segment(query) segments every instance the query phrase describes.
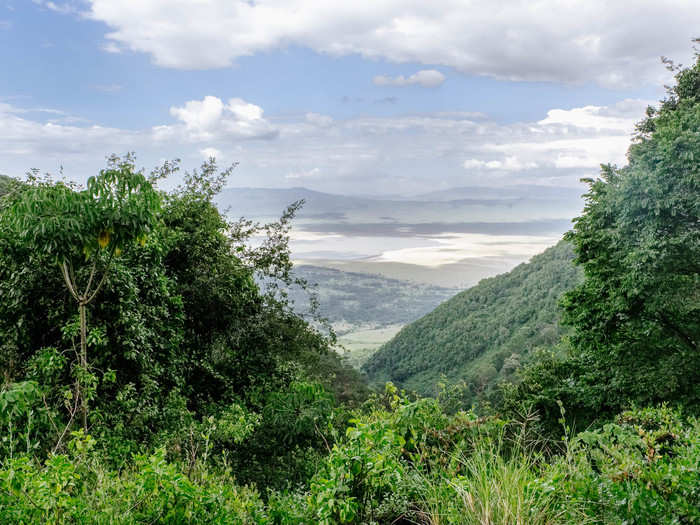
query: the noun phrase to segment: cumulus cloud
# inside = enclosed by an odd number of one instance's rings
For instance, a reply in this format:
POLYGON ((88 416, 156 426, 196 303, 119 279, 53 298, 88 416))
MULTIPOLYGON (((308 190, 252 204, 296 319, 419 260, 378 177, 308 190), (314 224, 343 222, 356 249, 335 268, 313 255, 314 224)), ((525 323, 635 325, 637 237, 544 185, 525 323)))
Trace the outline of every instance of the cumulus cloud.
POLYGON ((209 160, 210 158, 214 158, 220 161, 223 159, 223 155, 220 150, 212 147, 208 147, 198 150, 204 160, 209 160))
POLYGON ((554 109, 548 111, 547 117, 538 123, 542 125, 554 125, 571 126, 581 128, 591 128, 599 130, 605 129, 622 131, 629 134, 634 129, 634 125, 650 102, 642 100, 629 99, 612 106, 587 106, 568 110, 554 109))
MULTIPOLYGON (((240 98, 231 98, 226 105, 219 97, 206 96, 201 100, 187 101, 183 107, 170 107, 170 113, 184 124, 188 137, 194 141, 209 140, 214 137, 228 136, 236 138, 256 139, 263 138, 272 138, 278 134, 278 130, 274 128, 270 122, 263 118, 263 109, 240 98)), ((161 129, 161 133, 169 131, 161 129)))
POLYGON ((396 77, 380 76, 375 76, 373 80, 373 84, 380 86, 402 86, 419 85, 423 87, 434 88, 440 86, 444 82, 446 77, 440 72, 436 70, 422 70, 408 77, 401 75, 396 77))
POLYGON ((643 116, 645 101, 626 100, 614 105, 551 110, 541 121, 502 124, 479 114, 453 112, 381 117, 358 117, 340 121, 316 113, 268 118, 259 106, 238 98, 224 99, 208 96, 172 107, 171 121, 140 130, 119 129, 89 124, 75 125, 75 117, 50 109, 31 109, 0 102, 0 173, 19 174, 32 167, 53 171, 63 164, 68 175, 84 180, 103 166, 105 153, 136 151, 145 165, 154 165, 162 158, 180 158, 191 166, 212 155, 221 160, 221 152, 226 152, 226 161, 240 161, 236 184, 246 186, 280 187, 301 181, 317 190, 356 193, 369 186, 377 193, 417 193, 459 186, 520 183, 535 184, 577 185, 582 176, 596 176, 601 162, 623 164, 634 123, 643 116))
POLYGON ((502 0, 494 10, 492 0, 431 0, 358 0, 351 2, 329 2, 325 0, 270 0, 255 2, 248 0, 89 0, 88 16, 112 28, 105 38, 121 47, 148 54, 161 66, 186 69, 228 68, 237 58, 290 46, 302 46, 331 56, 358 55, 397 62, 447 66, 466 73, 512 80, 578 82, 592 81, 607 86, 635 85, 647 81, 656 83, 668 73, 659 65, 659 54, 681 59, 689 57, 689 46, 700 25, 700 10, 696 2, 688 0, 618 0, 591 0, 581 2, 502 0))
MULTIPOLYGON (((128 151, 134 148, 148 132, 144 133, 96 125, 80 126, 49 120, 40 120, 41 114, 64 115, 62 111, 42 109, 38 110, 20 108, 7 104, 0 104, 0 156, 4 163, 0 167, 0 172, 13 174, 23 173, 27 168, 38 167, 54 170, 66 160, 84 156, 88 152, 100 151, 103 159, 106 153, 118 149, 128 151), (54 164, 50 166, 38 166, 34 163, 40 159, 47 159, 54 164)), ((62 118, 62 121, 75 119, 62 118)))

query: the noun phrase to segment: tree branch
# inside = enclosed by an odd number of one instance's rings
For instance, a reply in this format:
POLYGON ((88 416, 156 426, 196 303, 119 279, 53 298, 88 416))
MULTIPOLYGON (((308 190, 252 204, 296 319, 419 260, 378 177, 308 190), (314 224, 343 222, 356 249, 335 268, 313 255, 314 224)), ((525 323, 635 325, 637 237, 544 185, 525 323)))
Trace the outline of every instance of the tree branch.
POLYGON ((67 287, 69 291, 76 301, 80 301, 79 297, 72 284, 69 276, 67 264, 66 264, 65 259, 61 265, 62 274, 67 287))
POLYGON ((90 275, 85 290, 83 294, 82 293, 83 297, 87 297, 89 293, 91 285, 94 278, 96 271, 97 262, 96 258, 93 262, 90 275))
POLYGON ((86 305, 92 302, 93 300, 99 292, 103 285, 109 272, 109 271, 114 253, 114 249, 112 249, 107 264, 105 268, 101 279, 99 283, 92 294, 84 301, 86 305))

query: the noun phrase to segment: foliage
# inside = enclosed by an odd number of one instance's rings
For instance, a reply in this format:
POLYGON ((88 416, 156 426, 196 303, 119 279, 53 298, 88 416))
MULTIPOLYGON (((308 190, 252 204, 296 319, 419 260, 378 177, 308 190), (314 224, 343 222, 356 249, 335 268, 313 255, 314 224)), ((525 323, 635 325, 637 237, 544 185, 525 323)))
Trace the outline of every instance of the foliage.
POLYGON ((10 192, 14 188, 18 185, 18 181, 10 177, 0 174, 0 197, 10 192))
POLYGON ((50 456, 42 465, 25 455, 7 461, 0 472, 0 522, 5 523, 113 523, 126 524, 161 523, 175 524, 214 523, 238 525, 253 523, 269 523, 258 495, 253 489, 234 487, 230 471, 217 474, 201 471, 195 476, 186 476, 177 465, 167 461, 164 450, 160 449, 149 455, 137 455, 129 469, 118 471, 107 470, 97 459, 92 450, 94 439, 76 431, 66 454, 50 456))
POLYGON ((604 425, 601 429, 579 433, 572 446, 578 458, 578 467, 567 479, 557 478, 574 497, 589 502, 591 513, 597 512, 599 520, 605 523, 654 524, 697 523, 700 517, 700 425, 696 419, 685 424, 677 413, 662 405, 661 407, 626 411, 617 417, 615 422, 604 425))
POLYGON ((658 110, 651 110, 628 154, 629 164, 622 169, 604 165, 600 179, 591 182, 585 210, 568 237, 576 247, 577 261, 583 266, 586 278, 583 284, 566 296, 564 321, 573 326, 572 342, 579 360, 591 370, 580 381, 597 393, 599 406, 617 408, 629 401, 644 403, 682 400, 686 404, 700 404, 697 386, 700 376, 700 278, 700 171, 697 160, 700 153, 700 87, 697 82, 700 60, 695 66, 678 72, 676 85, 658 110))
MULTIPOLYGON (((86 191, 76 191, 67 184, 40 180, 31 174, 26 185, 8 198, 8 208, 0 217, 0 236, 4 239, 8 249, 14 252, 26 250, 28 255, 55 262, 68 290, 78 305, 80 349, 74 370, 75 382, 75 403, 70 416, 72 421, 80 405, 83 429, 87 430, 88 402, 94 395, 96 379, 88 365, 87 344, 87 306, 95 300, 107 277, 114 254, 119 255, 125 247, 136 239, 142 244, 155 223, 160 203, 159 195, 141 173, 135 171, 131 157, 122 160, 112 156, 108 162, 108 167, 97 176, 88 179, 86 191), (106 250, 109 255, 103 256, 101 252, 106 250)), ((17 296, 18 289, 11 284, 7 288, 11 296, 17 296)))
POLYGON ((506 404, 534 407, 544 414, 549 428, 553 428, 554 401, 561 400, 581 428, 596 420, 609 420, 630 404, 647 405, 666 401, 696 412, 700 406, 700 353, 697 348, 700 336, 700 176, 697 159, 700 154, 700 85, 697 80, 700 74, 700 55, 694 67, 677 70, 676 83, 658 109, 650 108, 628 153, 629 164, 625 167, 603 166, 600 178, 588 181, 590 186, 583 215, 576 220, 574 228, 566 237, 574 245, 577 262, 583 267, 584 282, 563 297, 563 322, 572 328, 566 355, 538 361, 522 373, 523 383, 506 393, 506 404))
POLYGON ((579 272, 571 262, 573 257, 569 243, 562 242, 533 258, 529 263, 520 265, 509 273, 485 280, 445 302, 428 315, 403 328, 393 340, 383 346, 363 367, 371 379, 381 381, 390 380, 423 393, 436 394, 439 383, 445 380, 449 382, 463 381, 467 387, 465 403, 482 396, 489 391, 500 381, 512 378, 515 371, 527 360, 530 351, 540 345, 551 345, 558 341, 562 333, 558 324, 559 312, 556 304, 561 294, 579 282, 579 272))
MULTIPOLYGON (((280 292, 293 280, 287 242, 294 206, 276 223, 258 225, 243 221, 229 223, 210 201, 230 171, 219 172, 214 161, 185 176, 185 184, 173 193, 157 193, 160 210, 145 239, 132 220, 141 220, 150 203, 105 190, 105 184, 128 194, 137 182, 144 189, 177 170, 177 163, 167 163, 147 176, 135 170, 129 158, 114 159, 87 191, 32 176, 22 190, 5 197, 0 219, 0 341, 3 379, 0 391, 4 397, 19 395, 20 388, 27 387, 28 410, 12 416, 15 426, 2 451, 27 447, 21 439, 30 440, 39 457, 64 452, 67 438, 76 427, 81 397, 91 400, 91 410, 84 424, 108 458, 121 466, 146 447, 169 443, 169 453, 191 464, 203 454, 241 453, 229 461, 243 463, 244 454, 250 450, 248 436, 264 432, 264 439, 257 443, 256 480, 263 484, 282 478, 274 470, 289 468, 281 459, 294 449, 303 464, 326 446, 319 434, 268 422, 266 406, 295 384, 316 384, 317 378, 329 388, 319 425, 325 425, 328 406, 335 406, 334 391, 343 399, 361 399, 366 390, 358 375, 328 352, 332 339, 295 313, 280 292), (100 300, 89 305, 90 323, 83 340, 90 356, 88 365, 71 357, 80 355, 81 326, 55 258, 71 258, 67 265, 70 280, 94 281, 90 276, 102 269, 100 300), (56 212, 58 204, 79 208, 86 218, 56 212), (43 216, 56 217, 56 230, 41 228, 43 216), (109 243, 101 249, 99 235, 108 230, 109 243), (251 246, 250 237, 263 235, 263 245, 251 246), (61 227, 77 222, 76 231, 62 232, 61 227), (142 242, 121 244, 130 238, 141 238, 142 242), (268 285, 267 291, 256 284, 263 279, 268 285), (105 231, 105 216, 114 224, 105 231), (114 199, 121 202, 121 212, 114 207, 114 199), (62 240, 76 244, 62 248, 62 240)), ((310 468, 296 468, 300 481, 310 468)))
MULTIPOLYGON (((700 519, 700 427, 697 420, 684 420, 679 413, 666 407, 627 411, 606 427, 566 438, 566 454, 547 460, 525 438, 528 431, 525 426, 463 412, 447 416, 434 399, 406 400, 390 384, 385 394, 366 403, 318 467, 308 485, 300 489, 268 492, 264 501, 256 490, 239 484, 226 460, 216 466, 200 456, 193 463, 169 459, 166 448, 134 454, 126 466, 115 470, 101 458, 94 439, 80 431, 74 432, 64 453, 50 455, 42 462, 23 452, 4 459, 0 465, 0 521, 10 523, 177 523, 286 524, 320 523, 377 524, 382 523, 461 524, 502 523, 565 524, 638 524, 693 523, 700 519)), ((299 387, 309 395, 313 389, 299 387)))

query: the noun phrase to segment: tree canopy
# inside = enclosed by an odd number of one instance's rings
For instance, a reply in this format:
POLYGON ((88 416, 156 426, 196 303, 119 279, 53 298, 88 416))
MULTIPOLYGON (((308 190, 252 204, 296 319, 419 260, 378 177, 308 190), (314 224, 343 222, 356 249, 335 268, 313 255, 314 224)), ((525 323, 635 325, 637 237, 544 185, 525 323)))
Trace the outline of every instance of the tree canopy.
POLYGON ((628 152, 628 165, 621 168, 605 164, 598 179, 589 181, 585 210, 567 237, 574 245, 578 261, 586 276, 583 284, 566 295, 564 321, 574 328, 571 340, 578 359, 590 371, 581 378, 596 395, 596 402, 615 407, 626 401, 645 403, 663 400, 700 401, 700 350, 700 162, 700 59, 694 66, 677 72, 676 83, 658 109, 649 109, 628 152))
POLYGON ((506 405, 517 399, 536 408, 553 429, 558 425, 560 400, 567 408, 569 417, 580 425, 610 418, 622 408, 664 402, 680 405, 693 414, 700 406, 700 276, 700 66, 700 55, 695 64, 687 68, 675 68, 676 82, 658 108, 649 107, 628 151, 627 166, 602 165, 599 178, 586 180, 589 185, 584 211, 565 238, 574 245, 576 261, 584 270, 584 282, 564 295, 562 321, 571 328, 566 356, 545 353, 521 374, 522 383, 515 389, 506 391, 506 405))
MULTIPOLYGON (((292 278, 287 242, 290 222, 297 206, 292 206, 278 222, 260 225, 245 221, 229 222, 211 202, 230 170, 219 171, 213 161, 184 176, 184 184, 171 194, 153 189, 153 182, 178 170, 178 163, 170 163, 148 175, 135 169, 132 158, 112 158, 107 167, 83 189, 33 176, 17 191, 4 196, 0 216, 0 358, 4 385, 37 384, 46 403, 34 428, 44 434, 40 445, 61 451, 76 412, 87 398, 91 404, 83 426, 115 450, 116 456, 147 443, 163 442, 176 428, 193 424, 210 417, 227 419, 232 414, 263 413, 269 397, 285 395, 296 381, 319 381, 345 399, 362 396, 365 388, 357 375, 328 350, 333 339, 296 314, 280 292, 292 278), (86 309, 89 323, 83 323, 73 295, 86 309), (256 247, 249 241, 252 235, 263 236, 264 242, 256 247), (88 302, 96 290, 100 282, 99 300, 88 302)), ((274 440, 288 438, 264 425, 265 417, 258 428, 267 435, 263 450, 258 445, 258 470, 285 451, 274 440)), ((305 429, 300 447, 323 445, 318 435, 305 429)))

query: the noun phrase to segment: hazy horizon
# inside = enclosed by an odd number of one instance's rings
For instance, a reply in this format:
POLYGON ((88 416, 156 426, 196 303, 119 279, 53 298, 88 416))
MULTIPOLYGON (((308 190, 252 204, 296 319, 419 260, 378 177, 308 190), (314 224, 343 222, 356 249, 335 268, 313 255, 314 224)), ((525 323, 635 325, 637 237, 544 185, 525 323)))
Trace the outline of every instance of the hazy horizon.
MULTIPOLYGON (((232 214, 267 219, 279 214, 297 192, 308 199, 291 233, 293 254, 297 260, 376 271, 463 286, 478 277, 506 270, 556 242, 582 208, 580 178, 597 176, 601 163, 624 164, 635 125, 661 97, 671 77, 660 56, 687 63, 700 21, 700 9, 685 0, 612 3, 594 0, 573 8, 553 0, 536 3, 508 0, 497 11, 487 2, 389 0, 334 3, 311 0, 207 0, 61 0, 9 1, 0 4, 0 58, 8 74, 0 78, 0 173, 18 177, 33 167, 83 183, 102 168, 108 155, 135 151, 138 165, 150 169, 177 157, 186 171, 214 156, 222 167, 238 164, 219 200, 235 203, 232 214)), ((169 190, 182 180, 181 172, 162 185, 169 190)))

